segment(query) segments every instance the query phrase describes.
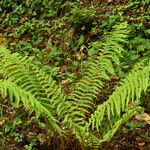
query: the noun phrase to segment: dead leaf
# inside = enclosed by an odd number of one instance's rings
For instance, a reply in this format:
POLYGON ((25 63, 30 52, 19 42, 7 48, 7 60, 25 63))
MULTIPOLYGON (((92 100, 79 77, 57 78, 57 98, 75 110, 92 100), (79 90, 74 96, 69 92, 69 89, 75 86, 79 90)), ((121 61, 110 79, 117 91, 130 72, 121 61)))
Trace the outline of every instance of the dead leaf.
POLYGON ((63 85, 67 83, 69 81, 66 80, 62 80, 61 83, 63 85))
POLYGON ((150 115, 146 113, 141 113, 143 114, 139 114, 135 116, 136 119, 140 121, 144 121, 148 123, 149 125, 150 123, 150 115))
POLYGON ((135 137, 136 141, 141 142, 142 138, 141 140, 141 137, 136 137, 136 139, 135 137))
POLYGON ((0 126, 3 126, 5 122, 5 120, 1 120, 0 122, 0 126))
POLYGON ((144 146, 145 144, 145 142, 141 142, 143 143, 138 143, 139 146, 144 146))

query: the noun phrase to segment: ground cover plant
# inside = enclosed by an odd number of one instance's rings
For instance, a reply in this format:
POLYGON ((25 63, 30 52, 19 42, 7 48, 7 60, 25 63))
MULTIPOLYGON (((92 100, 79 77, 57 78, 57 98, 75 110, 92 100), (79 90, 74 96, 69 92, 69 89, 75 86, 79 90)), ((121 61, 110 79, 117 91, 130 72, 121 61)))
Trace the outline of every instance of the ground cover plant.
POLYGON ((150 14, 149 1, 112 1, 74 1, 35 1, 31 0, 20 2, 21 1, 0 1, 1 14, 0 25, 1 36, 0 41, 1 45, 0 50, 0 95, 1 105, 0 132, 2 149, 9 149, 17 144, 20 148, 29 149, 69 149, 71 145, 75 149, 108 149, 109 146, 116 150, 118 144, 113 143, 112 138, 121 132, 136 137, 137 129, 144 130, 143 136, 144 142, 142 142, 141 137, 136 138, 137 143, 143 143, 137 148, 149 148, 149 128, 150 120, 149 111, 150 107, 149 103, 150 83, 150 37, 149 26, 150 14), (133 123, 134 115, 136 119, 133 123), (123 125, 125 127, 120 131, 123 125))

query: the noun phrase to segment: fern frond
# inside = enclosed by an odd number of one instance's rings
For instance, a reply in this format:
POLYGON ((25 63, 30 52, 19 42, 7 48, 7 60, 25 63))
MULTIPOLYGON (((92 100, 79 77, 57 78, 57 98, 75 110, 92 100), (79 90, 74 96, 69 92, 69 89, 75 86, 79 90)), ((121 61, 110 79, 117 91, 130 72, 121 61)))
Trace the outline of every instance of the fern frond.
POLYGON ((38 79, 39 83, 40 86, 42 90, 40 95, 39 100, 45 107, 51 107, 55 112, 55 113, 59 119, 63 119, 64 118, 64 114, 68 113, 68 108, 72 107, 70 103, 66 101, 66 97, 62 91, 61 87, 58 85, 57 85, 56 81, 52 79, 51 75, 46 74, 46 73, 39 69, 33 66, 32 68, 33 74, 34 72, 34 77, 38 79))
POLYGON ((16 53, 11 54, 8 50, 4 48, 0 48, 0 61, 1 59, 0 66, 0 72, 3 76, 5 79, 9 79, 11 81, 15 83, 19 86, 20 86, 26 90, 32 90, 32 94, 34 94, 34 96, 38 95, 38 87, 36 85, 35 80, 36 79, 29 75, 31 74, 30 70, 30 66, 32 58, 33 57, 29 58, 25 56, 24 57, 16 53))
POLYGON ((115 92, 111 95, 107 101, 97 107, 97 110, 92 114, 90 119, 89 120, 89 126, 92 126, 92 129, 96 129, 95 128, 99 131, 103 121, 107 118, 109 120, 116 116, 120 117, 122 112, 124 112, 128 110, 130 105, 136 101, 138 101, 143 91, 145 93, 149 85, 150 75, 150 64, 142 69, 137 70, 133 71, 124 79, 123 78, 121 85, 116 88, 115 92))
POLYGON ((100 142, 96 143, 99 145, 103 142, 109 141, 113 136, 122 124, 129 120, 130 118, 136 114, 138 114, 138 113, 143 111, 143 108, 139 106, 137 107, 136 107, 127 111, 124 115, 117 120, 115 122, 114 126, 112 126, 110 130, 109 129, 109 133, 108 131, 107 133, 103 135, 102 139, 98 141, 100 142))
POLYGON ((15 83, 21 88, 27 91, 29 91, 46 107, 50 109, 53 108, 54 111, 56 115, 56 111, 58 115, 60 118, 64 114, 68 107, 70 107, 69 102, 65 102, 66 97, 64 95, 62 91, 60 86, 58 86, 56 82, 51 76, 51 75, 46 74, 42 69, 40 69, 32 63, 32 57, 30 58, 24 56, 24 57, 16 53, 11 54, 9 51, 4 48, 1 48, 0 51, 1 64, 0 71, 6 79, 8 78, 14 83, 15 83))
POLYGON ((44 115, 48 120, 52 126, 53 130, 61 134, 62 133, 62 129, 58 126, 58 120, 52 115, 51 110, 46 109, 29 91, 24 90, 20 88, 14 83, 8 80, 0 80, 0 94, 4 100, 7 96, 8 95, 12 105, 17 103, 18 107, 21 102, 22 102, 24 107, 31 113, 35 112, 36 117, 37 119, 40 115, 44 115))
POLYGON ((118 43, 122 42, 121 43, 126 41, 127 35, 127 26, 128 25, 124 24, 122 25, 116 26, 114 30, 111 32, 106 34, 103 39, 102 42, 96 42, 94 47, 98 52, 95 56, 91 57, 87 63, 87 66, 84 71, 82 79, 75 85, 75 88, 73 92, 67 99, 72 103, 72 107, 74 107, 74 112, 73 110, 71 114, 70 112, 70 117, 77 123, 81 125, 84 125, 86 121, 85 120, 85 114, 89 114, 88 113, 93 106, 93 101, 98 95, 103 86, 105 81, 110 79, 110 75, 114 75, 114 63, 118 64, 119 62, 119 58, 121 57, 121 53, 123 50, 123 48, 121 44, 118 43), (79 120, 79 116, 81 117, 80 121, 76 121, 79 120))
MULTIPOLYGON (((138 106, 132 109, 130 109, 124 114, 123 115, 123 116, 116 119, 115 122, 111 128, 109 128, 107 132, 103 133, 104 130, 106 130, 106 127, 107 125, 104 126, 104 129, 103 127, 100 133, 99 131, 96 137, 96 134, 89 129, 89 127, 85 126, 86 127, 82 127, 82 131, 80 131, 81 135, 79 136, 77 136, 81 142, 82 143, 83 143, 85 147, 91 146, 96 148, 97 146, 97 148, 104 142, 106 142, 110 140, 116 132, 121 125, 123 124, 133 116, 138 113, 143 111, 143 108, 138 106)), ((106 122, 105 123, 106 125, 106 122)))
MULTIPOLYGON (((25 56, 24 57, 16 53, 11 54, 10 51, 4 48, 0 48, 0 73, 2 77, 5 80, 9 79, 8 80, 17 86, 21 89, 32 94, 32 95, 41 105, 45 111, 49 111, 49 113, 53 116, 57 118, 62 119, 63 115, 67 110, 68 106, 69 108, 70 106, 69 102, 65 102, 65 97, 62 91, 60 86, 58 86, 56 82, 52 79, 51 75, 46 74, 43 70, 33 64, 32 59, 34 58, 29 58, 25 56)), ((19 107, 19 104, 17 100, 17 96, 16 99, 13 103, 11 102, 14 107, 19 107)), ((13 94, 13 88, 11 88, 12 92, 13 94)), ((38 113, 38 110, 34 112, 38 113)), ((49 122, 52 123, 52 122, 53 121, 49 122)))

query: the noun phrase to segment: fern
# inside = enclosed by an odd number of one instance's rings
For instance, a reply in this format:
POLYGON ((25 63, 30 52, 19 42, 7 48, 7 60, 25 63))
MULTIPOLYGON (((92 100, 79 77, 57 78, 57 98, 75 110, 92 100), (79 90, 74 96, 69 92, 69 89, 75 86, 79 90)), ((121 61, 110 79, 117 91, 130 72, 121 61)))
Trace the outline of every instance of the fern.
POLYGON ((103 142, 109 141, 113 136, 122 124, 129 120, 131 117, 140 112, 143 111, 143 108, 138 106, 134 108, 130 110, 129 110, 123 115, 122 116, 122 117, 117 120, 115 120, 115 122, 111 129, 109 129, 109 131, 105 134, 104 135, 101 140, 100 139, 98 143, 96 143, 98 146, 103 142))
POLYGON ((118 30, 110 35, 112 36, 105 36, 105 42, 100 45, 103 45, 98 47, 103 50, 100 50, 100 54, 94 58, 91 58, 87 64, 87 67, 84 73, 83 77, 75 87, 74 92, 67 98, 72 102, 73 106, 71 107, 73 110, 72 114, 67 115, 67 119, 64 121, 69 127, 79 140, 83 143, 87 140, 85 135, 88 135, 88 143, 94 143, 94 145, 97 145, 103 141, 106 141, 111 138, 120 125, 136 113, 139 107, 130 110, 130 104, 134 104, 139 105, 139 100, 141 95, 144 90, 145 93, 149 85, 149 75, 150 67, 147 62, 147 67, 145 63, 149 57, 136 64, 129 75, 124 79, 116 89, 116 90, 110 97, 107 101, 102 104, 98 106, 93 115, 91 113, 91 117, 87 123, 86 119, 86 115, 90 113, 90 109, 92 109, 93 105, 93 101, 97 96, 103 86, 105 80, 109 79, 109 74, 114 75, 114 63, 118 64, 122 53, 123 49, 119 42, 125 42, 126 34, 124 28, 122 32, 116 33, 118 30), (92 132, 96 129, 98 132, 104 129, 103 133, 102 139, 103 140, 99 140, 92 132), (89 134, 91 137, 95 137, 94 140, 89 141, 89 134), (121 33, 120 38, 115 36, 121 33), (103 124, 108 123, 108 126, 103 124))
MULTIPOLYGON (((20 106, 20 102, 23 102, 24 107, 26 107, 31 112, 35 111, 37 117, 41 114, 46 116, 54 129, 58 131, 61 135, 61 131, 62 131, 58 125, 58 118, 61 118, 63 114, 62 110, 63 111, 66 112, 64 111, 68 110, 63 108, 66 107, 65 101, 64 103, 65 98, 63 94, 62 93, 61 89, 52 78, 50 75, 48 75, 41 70, 32 63, 33 58, 31 57, 22 56, 17 53, 12 54, 7 50, 4 48, 0 48, 0 73, 2 77, 1 82, 1 94, 6 97, 6 93, 10 96, 11 103, 13 106, 18 108, 20 106), (31 107, 30 106, 29 108, 30 104, 32 104, 31 107), (61 109, 57 108, 61 107, 61 109), (56 116, 60 116, 57 118, 56 116), (24 92, 20 91, 23 90, 24 92), (7 90, 2 90, 5 89, 7 90)), ((69 103, 68 106, 69 108, 69 103)))
POLYGON ((48 120, 55 132, 59 133, 60 136, 67 134, 69 130, 72 133, 76 139, 78 139, 82 145, 93 147, 91 146, 98 147, 103 142, 108 141, 115 133, 121 125, 134 115, 143 109, 139 106, 140 100, 142 94, 147 91, 150 85, 150 68, 149 55, 137 63, 120 83, 116 88, 112 95, 109 96, 108 100, 99 105, 93 111, 94 101, 98 96, 106 81, 111 79, 112 76, 115 75, 115 67, 119 64, 119 60, 122 56, 122 52, 124 51, 123 45, 127 39, 128 33, 126 24, 122 24, 114 27, 112 31, 104 35, 102 41, 93 43, 93 46, 97 52, 94 56, 90 57, 84 69, 83 75, 80 81, 76 84, 73 92, 69 96, 65 96, 61 88, 54 79, 41 68, 33 64, 33 57, 22 56, 17 53, 10 53, 10 51, 4 48, 0 48, 0 96, 4 99, 8 99, 15 108, 18 108, 23 105, 26 110, 31 114, 35 113, 36 117, 43 116, 48 120))
POLYGON ((139 100, 141 94, 144 90, 146 93, 147 88, 149 84, 150 70, 150 66, 147 66, 142 69, 144 70, 140 70, 136 72, 133 72, 130 74, 122 81, 121 86, 118 86, 114 93, 110 96, 108 100, 102 104, 98 106, 97 110, 94 113, 89 120, 89 124, 93 125, 92 126, 92 129, 96 128, 98 131, 101 124, 104 119, 104 115, 106 117, 107 115, 108 120, 117 115, 120 116, 122 111, 125 112, 128 107, 129 104, 135 102, 133 101, 139 100))
POLYGON ((149 87, 150 75, 150 63, 146 63, 149 64, 142 69, 141 70, 142 61, 135 66, 139 66, 139 71, 136 67, 136 70, 132 69, 131 73, 124 79, 122 81, 120 85, 116 88, 115 92, 111 95, 107 101, 102 104, 98 106, 94 113, 94 114, 91 115, 91 118, 89 118, 89 123, 86 124, 86 127, 87 131, 91 130, 95 130, 99 131, 103 128, 103 140, 101 141, 109 140, 117 129, 118 129, 119 125, 125 122, 123 113, 127 111, 127 114, 132 116, 132 112, 130 115, 130 109, 133 110, 130 107, 134 106, 135 107, 139 104, 139 100, 141 96, 142 92, 146 92, 148 87, 149 87), (104 132, 107 128, 108 132, 104 132), (105 126, 104 128, 102 127, 105 126))
POLYGON ((128 33, 127 28, 127 24, 123 24, 121 25, 115 26, 113 31, 104 35, 102 42, 99 42, 95 47, 98 51, 98 52, 95 56, 91 57, 87 63, 86 67, 84 71, 82 79, 75 85, 75 88, 73 92, 73 93, 66 99, 72 103, 72 105, 71 110, 64 122, 66 121, 70 122, 65 124, 70 124, 69 128, 73 128, 71 123, 72 121, 78 124, 80 126, 84 126, 86 123, 86 115, 87 117, 94 104, 94 99, 96 99, 106 80, 110 80, 110 76, 114 75, 114 64, 119 64, 119 59, 123 50, 123 48, 121 44, 118 43, 122 43, 126 42, 127 35, 128 33), (69 117, 70 119, 71 121, 69 121, 69 117))
POLYGON ((122 81, 120 84, 106 102, 98 106, 94 113, 90 117, 88 122, 83 126, 76 123, 74 123, 70 118, 70 123, 72 126, 73 132, 76 136, 77 139, 86 146, 91 146, 95 145, 95 147, 99 146, 102 142, 105 142, 111 139, 114 134, 115 134, 119 127, 135 114, 141 112, 143 109, 137 105, 141 104, 140 103, 140 98, 142 93, 147 91, 147 90, 150 85, 149 80, 150 82, 150 65, 149 60, 150 59, 146 58, 145 59, 137 63, 132 69, 128 76, 124 79, 122 81), (99 134, 99 136, 96 136, 97 131, 99 134))
POLYGON ((34 110, 37 118, 41 115, 41 114, 46 116, 51 124, 54 130, 60 133, 62 131, 57 124, 58 124, 58 122, 52 114, 50 110, 46 109, 30 92, 22 89, 20 88, 15 84, 8 80, 0 80, 0 92, 3 99, 5 99, 7 96, 8 94, 12 105, 15 106, 20 104, 21 101, 26 108, 31 114, 34 110), (16 105, 13 105, 14 104, 16 105))

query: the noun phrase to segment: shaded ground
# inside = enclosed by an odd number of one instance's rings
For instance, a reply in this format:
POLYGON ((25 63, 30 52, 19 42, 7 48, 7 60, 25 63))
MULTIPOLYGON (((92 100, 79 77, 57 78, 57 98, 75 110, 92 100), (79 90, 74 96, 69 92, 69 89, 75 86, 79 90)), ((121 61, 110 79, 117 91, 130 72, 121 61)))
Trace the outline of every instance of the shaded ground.
MULTIPOLYGON (((3 117, 4 119, 0 121, 0 138, 1 145, 0 150, 26 150, 24 149, 30 150, 30 146, 32 147, 31 150, 83 150, 80 144, 75 140, 74 140, 72 136, 68 137, 69 140, 63 142, 62 144, 61 142, 57 135, 52 138, 48 135, 50 135, 49 130, 45 129, 47 128, 42 128, 41 121, 39 125, 33 121, 33 123, 28 123, 30 119, 25 112, 25 115, 23 109, 18 111, 18 112, 8 105, 3 105, 3 112, 4 116, 3 117), (20 116, 16 114, 24 114, 20 116)), ((135 116, 130 120, 123 126, 122 127, 109 142, 103 144, 99 149, 100 150, 149 150, 150 148, 150 112, 148 108, 149 107, 145 107, 145 111, 141 114, 135 116)), ((110 90, 107 90, 107 94, 112 92, 113 87, 117 84, 116 81, 112 81, 112 83, 109 83, 105 88, 110 90)), ((148 102, 148 97, 144 97, 142 101, 145 101, 144 105, 146 105, 147 100, 148 102)), ((102 93, 99 98, 103 98, 102 93)), ((87 147, 87 150, 96 150, 94 149, 88 149, 87 147)), ((103 92, 106 94, 106 91, 103 92)))
MULTIPOLYGON (((130 130, 126 127, 128 126, 123 127, 114 137, 110 142, 104 144, 106 145, 102 148, 98 148, 101 150, 101 149, 106 150, 149 150, 150 148, 150 125, 147 125, 143 127, 136 127, 136 129, 130 130)), ((63 150, 63 145, 62 147, 57 145, 55 145, 59 143, 54 143, 54 140, 50 145, 42 144, 44 145, 39 145, 37 144, 34 149, 37 150, 63 150)), ((15 142, 13 143, 12 144, 11 142, 7 144, 7 147, 5 147, 6 150, 25 150, 24 146, 20 143, 16 144, 15 142)), ((66 145, 66 150, 79 150, 81 149, 77 142, 76 144, 72 141, 67 147, 66 145)), ((5 150, 3 149, 5 148, 0 148, 0 150, 5 150)), ((139 124, 141 123, 139 122, 138 122, 139 124)), ((91 150, 93 149, 88 149, 91 150)))
MULTIPOLYGON (((29 118, 26 114, 18 117, 16 113, 11 106, 4 107, 4 111, 3 109, 4 115, 0 122, 0 150, 22 150, 26 149, 30 150, 64 150, 62 149, 71 150, 78 150, 82 149, 78 142, 72 139, 72 136, 70 136, 70 140, 61 144, 60 140, 56 136, 51 140, 48 134, 47 130, 39 128, 43 125, 34 123, 32 123, 29 127, 27 123, 29 118)), ((107 150, 150 150, 150 125, 149 121, 150 115, 149 107, 148 107, 150 99, 148 97, 144 99, 145 112, 145 116, 141 118, 139 116, 135 116, 135 118, 133 118, 122 127, 116 134, 110 142, 106 143, 100 149, 107 150)), ((98 21, 100 19, 100 23, 103 20, 106 12, 113 14, 112 8, 119 4, 124 4, 128 2, 127 0, 125 1, 117 0, 119 1, 114 2, 111 0, 102 2, 105 7, 102 9, 97 9, 97 13, 100 18, 93 18, 98 21)), ((103 92, 103 93, 99 98, 104 100, 108 98, 102 95, 108 95, 112 92, 114 87, 115 81, 112 81, 103 92)), ((98 35, 92 35, 91 31, 86 31, 86 35, 90 41, 94 41, 92 40, 98 35)), ((126 16, 130 14, 134 19, 127 22, 132 22, 139 14, 134 14, 131 10, 126 12, 126 16)), ((10 42, 17 42, 24 38, 27 39, 31 37, 23 35, 25 37, 18 39, 14 38, 10 38, 10 42)), ((142 11, 145 13, 146 6, 139 6, 140 14, 142 11)), ((0 45, 3 46, 1 41, 4 41, 3 37, 0 36, 0 45)), ((143 23, 148 27, 148 21, 143 23)), ((66 93, 71 92, 66 87, 66 93)), ((97 34, 102 33, 98 29, 97 34)), ((67 67, 65 65, 61 67, 63 73, 63 67, 67 67)), ((81 60, 76 55, 77 59, 81 60)), ((136 18, 134 22, 137 22, 136 18)), ((77 28, 75 32, 78 32, 77 28)), ((46 38, 46 42, 49 40, 46 38)), ((67 80, 63 80, 64 83, 67 80)), ((20 112, 16 112, 19 114, 21 114, 20 112)), ((88 6, 89 3, 85 4, 88 6)), ((22 112, 25 110, 21 110, 22 112)))

